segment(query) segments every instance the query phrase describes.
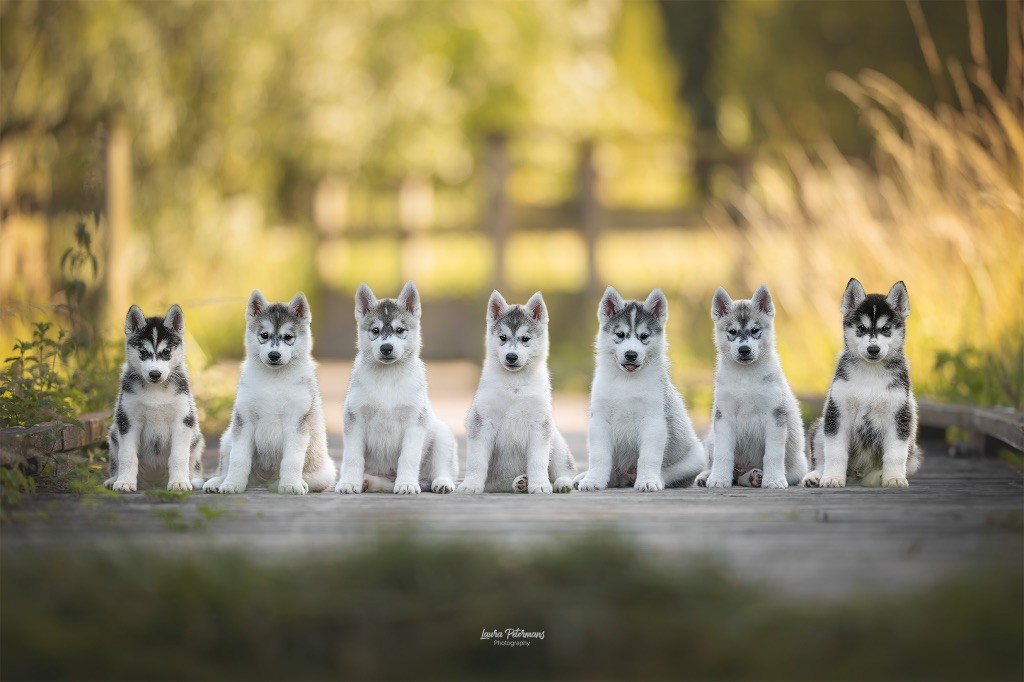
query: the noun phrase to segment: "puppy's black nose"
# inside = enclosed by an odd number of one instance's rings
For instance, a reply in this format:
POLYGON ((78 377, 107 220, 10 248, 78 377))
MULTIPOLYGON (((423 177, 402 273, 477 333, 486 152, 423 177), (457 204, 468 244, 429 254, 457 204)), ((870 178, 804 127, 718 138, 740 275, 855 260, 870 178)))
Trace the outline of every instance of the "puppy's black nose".
POLYGON ((880 347, 876 345, 872 345, 867 348, 868 354, 873 357, 878 355, 880 352, 880 347))
POLYGON ((749 356, 751 354, 751 350, 749 346, 740 346, 738 349, 740 356, 745 357, 749 356))
POLYGON ((390 356, 393 351, 393 344, 382 344, 380 347, 380 351, 382 355, 386 356, 390 356))
POLYGON ((636 362, 638 355, 636 351, 627 351, 625 354, 625 359, 629 362, 636 362))
POLYGON ((153 370, 149 372, 149 376, 152 381, 158 381, 161 377, 162 375, 160 371, 156 370, 153 370))
POLYGON ((508 353, 505 357, 507 364, 516 364, 518 360, 518 355, 514 353, 508 353))
POLYGON ((281 353, 276 351, 272 351, 268 353, 268 358, 273 362, 279 361, 281 357, 281 353))

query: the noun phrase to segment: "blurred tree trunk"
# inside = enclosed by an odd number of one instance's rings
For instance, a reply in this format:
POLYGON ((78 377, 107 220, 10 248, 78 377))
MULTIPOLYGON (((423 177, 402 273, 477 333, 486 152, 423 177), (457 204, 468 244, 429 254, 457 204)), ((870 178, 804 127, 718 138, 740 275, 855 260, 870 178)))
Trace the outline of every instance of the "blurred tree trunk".
POLYGON ((107 228, 104 240, 104 257, 106 268, 103 286, 103 299, 101 307, 105 330, 118 329, 132 299, 132 276, 130 259, 131 221, 131 185, 132 179, 131 156, 131 140, 127 126, 122 119, 115 117, 110 122, 106 144, 105 204, 107 228))

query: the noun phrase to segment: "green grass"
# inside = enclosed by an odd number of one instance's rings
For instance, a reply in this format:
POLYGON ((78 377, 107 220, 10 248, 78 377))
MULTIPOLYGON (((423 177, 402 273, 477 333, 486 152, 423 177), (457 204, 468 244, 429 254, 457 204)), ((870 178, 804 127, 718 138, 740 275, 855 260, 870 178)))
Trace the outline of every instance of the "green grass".
POLYGON ((653 562, 619 540, 591 539, 556 549, 504 552, 467 545, 422 544, 400 537, 346 556, 306 556, 296 560, 252 560, 233 554, 55 552, 3 555, 0 674, 5 679, 781 679, 1020 679, 1022 674, 1022 586, 1020 573, 984 572, 960 576, 919 595, 862 595, 840 603, 788 598, 734 581, 715 564, 653 562), (545 632, 545 638, 515 650, 480 640, 481 631, 507 628, 545 632))

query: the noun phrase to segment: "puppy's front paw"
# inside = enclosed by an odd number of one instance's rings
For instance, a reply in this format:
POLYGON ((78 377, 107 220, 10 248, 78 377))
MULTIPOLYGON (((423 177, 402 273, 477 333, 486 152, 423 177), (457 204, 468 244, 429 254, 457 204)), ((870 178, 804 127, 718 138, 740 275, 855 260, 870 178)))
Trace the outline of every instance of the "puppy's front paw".
POLYGON ((456 494, 479 494, 484 492, 484 485, 475 483, 468 481, 463 481, 456 489, 456 494))
POLYGON ((707 471, 704 471, 697 475, 694 481, 694 485, 700 487, 707 487, 707 481, 710 476, 710 470, 707 471))
POLYGON ((573 479, 567 476, 565 477, 561 477, 556 480, 553 485, 553 493, 567 493, 571 491, 573 487, 572 483, 573 479))
POLYGON ((709 488, 730 488, 733 482, 731 476, 719 476, 712 473, 708 478, 705 485, 709 488))
POLYGON ((116 492, 136 492, 137 486, 135 481, 117 480, 112 484, 111 489, 116 492))
POLYGON ((216 491, 222 494, 240 494, 244 492, 246 487, 246 483, 238 483, 227 481, 223 481, 216 491))
POLYGON ((357 483, 343 481, 339 481, 335 487, 335 492, 343 494, 358 494, 364 491, 364 482, 361 481, 357 483))
MULTIPOLYGON (((757 478, 760 478, 760 487, 766 489, 783 489, 788 488, 788 482, 784 476, 774 477, 763 476, 759 474, 757 478)), ((753 485, 757 485, 754 481, 753 475, 751 479, 753 485)))
POLYGON ((811 471, 802 478, 801 485, 804 487, 815 488, 819 487, 821 479, 821 474, 816 471, 811 471))
POLYGON ((895 476, 883 476, 882 487, 889 488, 905 488, 909 487, 909 483, 906 477, 901 475, 897 475, 895 476))
POLYGON ((601 481, 585 478, 579 482, 578 489, 582 492, 600 491, 606 489, 608 485, 606 481, 601 481))
POLYGON ((664 490, 664 482, 659 478, 657 479, 637 480, 633 488, 638 492, 658 492, 664 490))
POLYGON ((515 493, 527 493, 529 489, 528 477, 525 475, 520 475, 514 479, 512 486, 512 491, 515 493))
POLYGON ((204 483, 202 487, 205 493, 216 493, 219 491, 219 487, 223 481, 223 477, 214 477, 204 483))
POLYGON ((414 495, 420 493, 420 487, 418 483, 396 483, 394 489, 394 494, 403 495, 414 495))
POLYGON ((304 495, 308 493, 308 483, 301 479, 297 481, 280 482, 277 489, 277 493, 288 495, 304 495))
POLYGON ((170 481, 167 486, 167 491, 186 492, 191 491, 193 488, 191 481, 187 480, 182 480, 180 481, 170 481))
POLYGON ((546 480, 539 484, 530 484, 527 491, 531 494, 551 494, 553 489, 551 483, 546 480))
POLYGON ((823 488, 841 488, 845 487, 845 480, 834 476, 829 477, 822 477, 819 485, 823 488))
POLYGON ((432 482, 431 487, 432 492, 439 494, 448 494, 453 492, 455 488, 454 482, 448 478, 437 478, 432 482))

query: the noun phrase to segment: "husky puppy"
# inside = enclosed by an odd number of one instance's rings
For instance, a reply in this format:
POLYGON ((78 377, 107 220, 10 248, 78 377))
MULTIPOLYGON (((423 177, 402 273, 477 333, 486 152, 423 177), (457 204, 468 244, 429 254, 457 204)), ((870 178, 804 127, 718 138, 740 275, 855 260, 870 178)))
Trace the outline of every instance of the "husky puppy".
POLYGON ((466 420, 468 439, 467 471, 465 479, 458 488, 458 493, 509 492, 548 493, 570 491, 576 465, 565 440, 555 425, 552 414, 551 382, 547 365, 548 351, 548 312, 540 292, 535 293, 525 305, 509 305, 498 291, 493 291, 488 303, 486 343, 487 352, 479 385, 466 420))
POLYGON ((800 483, 808 468, 804 448, 804 431, 798 402, 785 378, 775 346, 773 317, 775 312, 771 296, 766 286, 761 284, 750 300, 733 301, 725 290, 719 286, 713 298, 711 312, 715 325, 715 339, 717 354, 712 426, 704 445, 712 466, 697 477, 697 485, 725 489, 735 483, 743 486, 769 488, 783 488, 800 483))
POLYGON ((639 492, 651 492, 686 484, 705 468, 705 452, 695 433, 682 398, 671 382, 664 329, 667 318, 667 300, 661 289, 655 289, 644 302, 624 300, 614 288, 608 287, 599 305, 598 316, 600 327, 596 340, 596 366, 592 389, 588 438, 590 454, 590 468, 573 482, 582 492, 608 488, 633 486, 639 492))
POLYGON ((268 482, 270 489, 281 493, 301 495, 311 490, 317 492, 330 488, 336 480, 336 468, 328 453, 322 402, 311 352, 313 340, 310 329, 311 315, 305 295, 299 292, 289 303, 269 303, 259 290, 253 290, 246 307, 245 359, 242 364, 231 423, 221 438, 219 471, 204 486, 205 491, 231 494, 244 492, 250 481, 268 482))
POLYGON ((425 489, 438 493, 453 492, 458 471, 457 445, 452 430, 435 416, 428 397, 425 365, 420 359, 421 340, 420 327, 421 309, 419 293, 413 282, 408 281, 397 299, 377 299, 366 284, 361 284, 355 295, 355 315, 358 325, 357 351, 344 408, 344 450, 340 479, 335 488, 338 493, 391 492, 398 494, 416 494, 425 489))
POLYGON ((167 490, 188 491, 203 484, 201 460, 204 446, 184 359, 184 322, 181 308, 173 304, 164 317, 145 317, 141 309, 133 304, 128 312, 125 324, 125 345, 126 361, 122 368, 120 389, 116 404, 115 418, 108 435, 111 477, 105 481, 106 487, 122 492, 135 492, 139 484, 158 485, 167 480, 167 490))
POLYGON ((908 293, 902 280, 893 285, 887 295, 867 294, 858 279, 851 279, 846 287, 840 309, 843 315, 844 345, 826 399, 823 416, 812 425, 809 437, 812 469, 802 480, 807 487, 844 487, 848 476, 859 478, 863 486, 908 487, 907 476, 917 472, 922 455, 916 444, 917 406, 910 384, 909 366, 904 354, 905 324, 910 312, 908 293))

